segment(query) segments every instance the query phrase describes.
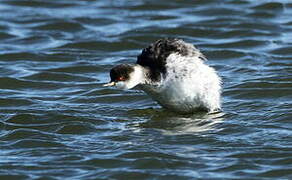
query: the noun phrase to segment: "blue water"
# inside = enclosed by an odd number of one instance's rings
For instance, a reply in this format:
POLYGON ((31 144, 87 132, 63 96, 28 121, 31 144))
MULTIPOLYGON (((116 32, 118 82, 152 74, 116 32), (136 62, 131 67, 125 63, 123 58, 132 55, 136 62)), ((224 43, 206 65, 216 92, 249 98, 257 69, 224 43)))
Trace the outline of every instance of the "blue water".
POLYGON ((248 0, 160 1, 94 1, 76 0, 72 1, 28 0, 0 0, 0 179, 168 179, 292 179, 292 143, 291 139, 292 99, 292 2, 288 0, 270 0, 252 1, 248 0), (133 90, 126 91, 101 86, 109 80, 109 70, 115 65, 121 63, 135 63, 137 56, 143 48, 162 37, 176 37, 192 43, 206 55, 209 65, 215 68, 223 79, 223 112, 215 114, 198 113, 191 115, 178 115, 163 109, 142 92, 133 90))

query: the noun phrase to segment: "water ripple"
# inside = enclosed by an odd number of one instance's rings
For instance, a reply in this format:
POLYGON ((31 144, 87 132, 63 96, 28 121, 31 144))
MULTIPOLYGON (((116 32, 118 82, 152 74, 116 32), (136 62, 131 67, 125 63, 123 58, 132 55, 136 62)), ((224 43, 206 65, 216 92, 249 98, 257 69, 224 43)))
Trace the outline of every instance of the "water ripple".
POLYGON ((292 84, 291 13, 292 3, 287 0, 261 1, 239 0, 230 0, 223 2, 216 0, 199 1, 195 3, 188 1, 95 1, 3 0, 0 4, 0 126, 1 130, 0 137, 0 179, 150 179, 289 179, 291 175, 291 98, 292 84), (206 62, 216 68, 223 79, 223 112, 212 114, 199 113, 192 115, 178 115, 163 109, 142 92, 136 90, 128 91, 103 87, 102 84, 109 81, 108 71, 117 63, 134 63, 142 48, 162 37, 178 37, 196 45, 210 60, 206 62))

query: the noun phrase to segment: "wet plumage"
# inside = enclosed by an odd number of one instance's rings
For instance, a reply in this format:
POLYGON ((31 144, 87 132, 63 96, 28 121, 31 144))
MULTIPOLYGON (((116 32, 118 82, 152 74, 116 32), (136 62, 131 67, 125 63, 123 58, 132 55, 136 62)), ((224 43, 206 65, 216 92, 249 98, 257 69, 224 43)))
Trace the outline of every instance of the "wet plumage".
POLYGON ((221 80, 214 69, 205 64, 206 60, 202 53, 191 44, 185 42, 179 39, 171 39, 167 38, 158 40, 144 49, 140 55, 138 55, 136 64, 130 65, 131 64, 118 65, 111 69, 110 74, 111 80, 112 81, 105 86, 111 86, 115 85, 119 88, 124 89, 138 88, 144 91, 162 106, 167 109, 181 113, 191 113, 200 110, 205 110, 211 112, 220 110, 221 80))

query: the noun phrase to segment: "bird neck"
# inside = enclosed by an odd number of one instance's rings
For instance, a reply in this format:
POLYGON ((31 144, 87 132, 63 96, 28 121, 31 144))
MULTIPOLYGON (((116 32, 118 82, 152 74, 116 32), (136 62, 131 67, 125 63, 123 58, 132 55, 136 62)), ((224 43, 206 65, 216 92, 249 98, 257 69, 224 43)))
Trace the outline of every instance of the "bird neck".
POLYGON ((143 66, 137 64, 137 65, 134 66, 134 72, 131 74, 132 78, 131 76, 132 81, 134 81, 138 84, 143 84, 147 83, 147 77, 146 79, 147 75, 146 77, 147 72, 147 68, 146 70, 143 66))

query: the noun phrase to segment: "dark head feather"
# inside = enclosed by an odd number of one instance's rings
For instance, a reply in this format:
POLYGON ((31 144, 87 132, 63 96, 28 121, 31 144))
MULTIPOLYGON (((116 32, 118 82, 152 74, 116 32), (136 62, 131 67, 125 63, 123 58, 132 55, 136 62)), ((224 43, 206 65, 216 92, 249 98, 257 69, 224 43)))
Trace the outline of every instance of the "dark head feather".
POLYGON ((111 69, 110 73, 111 81, 112 82, 116 82, 121 80, 122 79, 126 81, 127 80, 129 80, 130 76, 130 72, 131 74, 134 70, 133 66, 126 64, 120 64, 122 65, 118 65, 111 69))

